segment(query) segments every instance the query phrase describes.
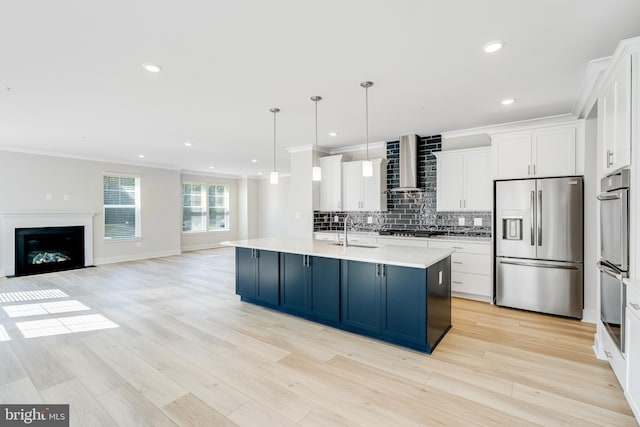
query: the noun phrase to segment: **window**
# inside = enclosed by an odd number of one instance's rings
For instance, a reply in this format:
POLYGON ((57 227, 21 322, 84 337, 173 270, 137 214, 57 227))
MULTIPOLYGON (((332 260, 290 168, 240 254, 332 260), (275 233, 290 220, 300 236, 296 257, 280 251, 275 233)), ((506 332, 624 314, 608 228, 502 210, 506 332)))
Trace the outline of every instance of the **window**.
POLYGON ((104 235, 105 239, 112 239, 135 238, 140 237, 140 179, 138 176, 116 175, 104 175, 103 180, 104 212, 104 235))
POLYGON ((183 183, 183 232, 196 231, 202 231, 229 230, 229 194, 227 188, 223 185, 210 185, 199 183, 183 183))
POLYGON ((210 185, 208 193, 208 204, 209 219, 208 230, 220 230, 229 229, 229 195, 224 185, 210 185))
POLYGON ((204 184, 199 184, 183 183, 183 231, 206 231, 206 199, 204 191, 204 184))

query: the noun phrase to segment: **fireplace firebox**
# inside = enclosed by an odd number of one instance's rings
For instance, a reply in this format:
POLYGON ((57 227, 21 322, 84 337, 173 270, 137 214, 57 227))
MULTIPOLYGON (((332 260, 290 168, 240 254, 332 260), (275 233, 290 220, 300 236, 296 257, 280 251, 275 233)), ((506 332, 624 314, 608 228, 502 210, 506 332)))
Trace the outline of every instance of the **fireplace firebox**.
POLYGON ((15 276, 21 276, 81 268, 85 267, 84 234, 84 226, 69 226, 65 227, 15 228, 15 276))

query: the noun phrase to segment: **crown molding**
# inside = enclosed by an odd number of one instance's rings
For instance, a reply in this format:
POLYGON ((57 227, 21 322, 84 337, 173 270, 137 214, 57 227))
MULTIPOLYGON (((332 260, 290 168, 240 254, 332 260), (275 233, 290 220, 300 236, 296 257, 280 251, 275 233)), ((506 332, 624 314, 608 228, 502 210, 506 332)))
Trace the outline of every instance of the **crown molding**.
POLYGON ((602 77, 611 61, 612 57, 605 57, 590 61, 587 67, 576 101, 572 110, 572 113, 575 117, 582 118, 589 112, 586 109, 590 107, 593 103, 592 99, 594 98, 601 83, 602 77))
MULTIPOLYGON (((338 147, 330 149, 329 153, 330 155, 347 153, 359 151, 365 151, 367 147, 367 144, 361 144, 357 145, 344 147, 338 147)), ((386 144, 385 140, 380 142, 368 143, 369 149, 386 148, 386 144)))

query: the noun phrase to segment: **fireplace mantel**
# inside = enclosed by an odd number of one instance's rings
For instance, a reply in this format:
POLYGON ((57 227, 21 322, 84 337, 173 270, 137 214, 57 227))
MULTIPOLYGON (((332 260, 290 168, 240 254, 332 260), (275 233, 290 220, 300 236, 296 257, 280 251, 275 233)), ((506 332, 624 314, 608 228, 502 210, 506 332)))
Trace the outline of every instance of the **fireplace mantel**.
POLYGON ((97 212, 89 211, 57 212, 31 211, 29 212, 0 212, 0 217, 2 245, 2 252, 1 256, 2 266, 2 271, 5 276, 13 276, 15 273, 15 228, 47 227, 84 226, 85 266, 93 265, 93 219, 97 212))

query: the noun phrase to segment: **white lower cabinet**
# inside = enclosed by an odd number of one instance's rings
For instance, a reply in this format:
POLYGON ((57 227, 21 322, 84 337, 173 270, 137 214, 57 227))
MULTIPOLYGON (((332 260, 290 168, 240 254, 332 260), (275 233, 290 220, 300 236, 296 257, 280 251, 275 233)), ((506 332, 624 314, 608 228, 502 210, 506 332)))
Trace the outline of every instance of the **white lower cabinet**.
POLYGON ((471 242, 450 240, 429 240, 429 248, 442 248, 455 250, 451 257, 451 288, 453 296, 489 302, 491 301, 492 295, 491 260, 491 249, 490 242, 471 242))
POLYGON ((627 285, 626 329, 626 379, 625 394, 636 418, 640 420, 640 291, 627 285))

